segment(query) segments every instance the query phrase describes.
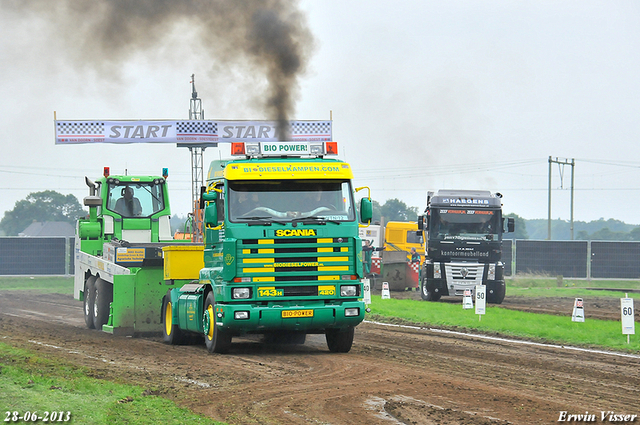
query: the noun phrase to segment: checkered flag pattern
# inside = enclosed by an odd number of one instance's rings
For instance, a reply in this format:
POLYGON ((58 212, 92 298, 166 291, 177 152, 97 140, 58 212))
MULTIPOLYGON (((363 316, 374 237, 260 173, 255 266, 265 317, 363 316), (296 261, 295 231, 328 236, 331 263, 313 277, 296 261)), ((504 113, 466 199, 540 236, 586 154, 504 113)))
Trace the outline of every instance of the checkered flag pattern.
POLYGON ((181 121, 177 122, 177 134, 200 134, 217 135, 217 123, 211 121, 193 120, 187 121, 181 121))
POLYGON ((104 122, 80 121, 57 121, 57 134, 61 136, 85 136, 96 135, 103 136, 105 133, 105 127, 104 122))
POLYGON ((418 263, 410 263, 410 266, 414 273, 419 273, 420 268, 420 264, 418 263))
POLYGON ((331 121, 317 121, 309 122, 299 121, 291 122, 291 135, 331 135, 331 121))

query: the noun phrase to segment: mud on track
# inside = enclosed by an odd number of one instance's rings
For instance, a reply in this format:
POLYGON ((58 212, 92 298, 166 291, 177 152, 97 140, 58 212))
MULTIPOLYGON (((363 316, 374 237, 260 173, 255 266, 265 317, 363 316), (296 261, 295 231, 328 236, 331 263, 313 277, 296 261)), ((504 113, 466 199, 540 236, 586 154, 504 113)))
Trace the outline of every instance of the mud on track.
POLYGON ((37 351, 41 356, 62 359, 87 368, 93 377, 136 383, 151 393, 172 399, 196 412, 234 424, 501 424, 557 423, 560 410, 573 414, 595 413, 600 421, 600 410, 640 415, 640 356, 627 357, 442 334, 420 329, 409 329, 365 323, 357 328, 353 348, 349 354, 330 354, 322 336, 309 336, 303 346, 271 346, 250 338, 236 339, 228 355, 209 355, 203 345, 165 346, 159 337, 141 338, 118 337, 84 328, 82 303, 64 295, 38 295, 31 292, 0 292, 0 342, 37 351))

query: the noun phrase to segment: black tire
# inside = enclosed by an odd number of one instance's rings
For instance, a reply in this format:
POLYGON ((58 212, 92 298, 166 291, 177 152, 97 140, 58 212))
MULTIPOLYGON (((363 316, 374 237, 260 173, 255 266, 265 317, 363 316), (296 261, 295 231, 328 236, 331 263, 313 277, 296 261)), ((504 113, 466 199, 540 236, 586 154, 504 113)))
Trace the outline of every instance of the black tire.
POLYGON ((223 331, 216 325, 215 308, 215 300, 212 292, 209 292, 206 297, 204 307, 204 316, 203 320, 204 326, 204 333, 205 345, 210 353, 225 353, 229 351, 231 344, 232 336, 230 333, 223 331))
POLYGON ((441 294, 437 293, 434 292, 429 290, 426 285, 426 280, 423 280, 421 286, 420 290, 421 292, 421 298, 426 301, 439 301, 441 297, 441 294))
POLYGON ((163 341, 168 344, 175 345, 183 344, 185 341, 185 333, 180 329, 178 325, 173 323, 173 305, 171 301, 171 290, 169 290, 163 299, 162 311, 163 335, 163 341))
POLYGON ((95 285, 96 277, 92 275, 85 280, 83 296, 83 310, 85 323, 88 329, 95 329, 94 321, 93 319, 94 301, 95 285))
POLYGON ((345 329, 327 329, 325 333, 327 343, 328 347, 331 352, 340 353, 345 353, 349 352, 352 346, 355 331, 355 327, 349 327, 345 329))
POLYGON ((493 294, 489 294, 488 298, 487 296, 487 301, 492 304, 501 304, 503 301, 505 297, 506 293, 506 284, 504 283, 499 283, 495 288, 493 294))
POLYGON ((110 310, 110 305, 113 300, 113 286, 111 283, 107 282, 100 278, 97 278, 95 285, 93 313, 93 319, 95 328, 102 331, 102 326, 108 322, 110 310))

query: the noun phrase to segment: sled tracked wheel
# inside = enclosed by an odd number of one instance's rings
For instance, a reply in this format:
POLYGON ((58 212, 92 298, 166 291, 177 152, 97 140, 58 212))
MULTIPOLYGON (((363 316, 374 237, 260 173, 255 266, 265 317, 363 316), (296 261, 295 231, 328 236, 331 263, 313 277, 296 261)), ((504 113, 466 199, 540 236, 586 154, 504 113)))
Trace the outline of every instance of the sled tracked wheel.
POLYGON ((173 324, 173 304, 171 301, 170 289, 163 299, 162 313, 163 333, 163 341, 168 344, 175 345, 183 344, 185 340, 185 336, 184 334, 177 324, 173 324))
POLYGON ((96 277, 94 276, 89 276, 85 281, 83 296, 84 300, 83 305, 84 318, 87 328, 91 329, 95 329, 93 318, 94 300, 95 285, 96 277))
POLYGON ((215 300, 212 292, 209 292, 205 300, 203 322, 205 345, 210 353, 226 353, 230 349, 232 337, 230 333, 223 331, 216 325, 215 306, 215 300))
POLYGON ((326 329, 326 339, 328 347, 331 352, 345 353, 349 352, 352 346, 355 331, 355 327, 350 327, 344 330, 338 329, 326 329))
POLYGON ((108 322, 110 306, 113 299, 113 285, 107 282, 102 279, 98 278, 95 283, 93 310, 93 320, 95 328, 102 331, 102 326, 108 322))

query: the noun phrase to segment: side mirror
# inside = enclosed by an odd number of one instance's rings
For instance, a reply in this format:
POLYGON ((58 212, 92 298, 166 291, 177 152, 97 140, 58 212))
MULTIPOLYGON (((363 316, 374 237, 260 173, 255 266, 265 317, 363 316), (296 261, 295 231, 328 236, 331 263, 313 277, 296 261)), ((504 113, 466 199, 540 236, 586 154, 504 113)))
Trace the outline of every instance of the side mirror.
POLYGON ((511 217, 507 219, 507 231, 510 232, 510 233, 515 231, 515 219, 512 217, 511 217))
POLYGON ((424 221, 425 217, 423 216, 418 216, 417 223, 419 232, 417 233, 420 234, 424 229, 424 221))
POLYGON ((219 194, 215 191, 210 191, 210 192, 202 194, 201 198, 203 201, 201 202, 208 201, 204 209, 204 221, 205 227, 210 226, 216 227, 218 223, 217 200, 219 194))
POLYGON ((360 221, 363 223, 370 223, 372 219, 373 210, 371 198, 362 198, 360 201, 360 221))

